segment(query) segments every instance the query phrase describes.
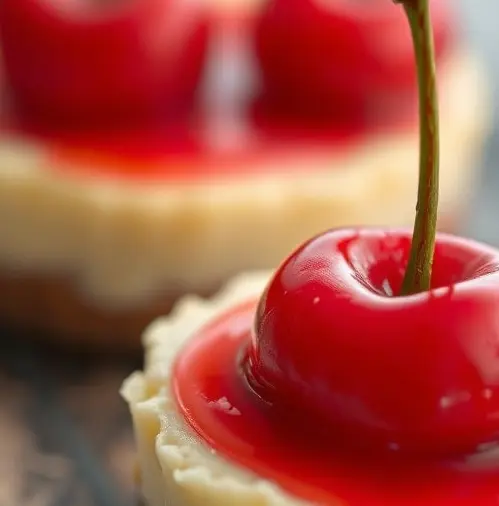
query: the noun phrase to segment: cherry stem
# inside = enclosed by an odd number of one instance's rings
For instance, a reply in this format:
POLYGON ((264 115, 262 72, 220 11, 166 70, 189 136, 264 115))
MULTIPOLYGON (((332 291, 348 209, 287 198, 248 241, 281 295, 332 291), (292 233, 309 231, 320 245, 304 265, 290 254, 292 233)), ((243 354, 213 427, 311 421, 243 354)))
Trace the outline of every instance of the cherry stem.
POLYGON ((420 152, 418 194, 415 221, 410 255, 401 290, 401 295, 409 295, 429 290, 431 285, 431 276, 436 235, 439 186, 439 129, 437 88, 433 36, 429 4, 429 0, 395 0, 396 3, 402 3, 410 25, 415 53, 418 81, 419 96, 420 152))

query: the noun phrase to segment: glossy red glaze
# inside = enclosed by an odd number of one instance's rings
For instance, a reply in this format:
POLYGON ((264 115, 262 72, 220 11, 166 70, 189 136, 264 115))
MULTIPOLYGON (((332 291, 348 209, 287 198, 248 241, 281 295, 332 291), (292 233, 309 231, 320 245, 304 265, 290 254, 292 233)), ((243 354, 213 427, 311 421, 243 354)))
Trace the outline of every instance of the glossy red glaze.
MULTIPOLYGON (((258 24, 256 39, 256 49, 261 69, 264 86, 271 101, 288 110, 299 108, 299 112, 326 115, 343 115, 349 118, 355 112, 377 116, 393 113, 409 96, 416 96, 416 80, 413 48, 409 28, 402 9, 394 9, 390 2, 378 0, 368 2, 337 0, 269 0, 258 24)), ((452 16, 451 3, 445 0, 435 0, 431 3, 433 19, 436 55, 438 61, 451 48, 455 33, 455 23, 452 16)))
POLYGON ((103 122, 132 121, 140 117, 148 117, 161 111, 176 109, 183 104, 191 101, 197 86, 204 61, 208 36, 207 17, 194 2, 185 2, 181 0, 127 0, 116 2, 90 2, 86 0, 1 0, 0 5, 0 34, 7 79, 14 98, 25 114, 40 116, 45 120, 63 120, 68 124, 86 122, 101 126, 103 122))
MULTIPOLYGON (((237 45, 234 36, 244 39, 254 37, 254 10, 228 9, 228 13, 212 12, 208 16, 192 3, 179 0, 132 0, 95 6, 81 0, 62 2, 55 0, 6 0, 0 3, 0 29, 8 79, 21 110, 2 112, 0 129, 42 138, 51 156, 50 167, 87 173, 93 176, 195 181, 200 177, 224 177, 279 169, 302 170, 303 164, 344 150, 353 149, 373 132, 393 133, 416 127, 414 95, 401 97, 395 89, 405 89, 406 72, 391 66, 392 57, 373 47, 359 58, 351 60, 354 70, 332 75, 328 87, 335 81, 339 90, 351 86, 342 82, 346 75, 361 76, 358 82, 365 83, 368 76, 380 80, 370 84, 371 88, 384 87, 390 92, 381 101, 376 93, 376 103, 383 104, 383 114, 357 116, 350 108, 347 122, 337 106, 347 103, 342 96, 336 97, 335 110, 324 122, 306 121, 290 107, 285 111, 276 109, 266 96, 235 106, 237 111, 226 112, 190 102, 206 57, 209 19, 211 33, 228 33, 227 46, 237 45), (172 111, 170 107, 183 106, 184 97, 189 110, 172 111), (398 97, 396 107, 391 107, 393 97, 398 97), (148 116, 146 123, 139 121, 142 115, 148 116), (370 58, 380 58, 375 66, 370 58)), ((291 0, 293 16, 305 8, 304 19, 309 19, 309 11, 320 17, 319 26, 339 26, 331 32, 352 34, 361 29, 371 36, 386 25, 398 33, 398 9, 387 8, 383 1, 364 6, 365 16, 348 2, 331 5, 328 15, 312 4, 291 0)), ((437 30, 437 46, 441 55, 449 44, 451 28, 437 30)), ((282 22, 268 11, 260 20, 260 28, 271 21, 277 35, 282 22)), ((412 57, 407 59, 411 47, 402 44, 403 62, 412 69, 412 57)), ((340 69, 346 61, 337 50, 334 54, 340 69)), ((434 17, 441 19, 439 6, 434 17)), ((275 66, 284 68, 285 59, 275 66)), ((310 51, 314 56, 316 49, 312 44, 310 51)), ((309 93, 298 87, 297 92, 309 93)))
POLYGON ((442 234, 437 241, 432 291, 423 294, 399 298, 391 296, 399 289, 409 249, 410 232, 375 230, 342 230, 329 232, 301 246, 278 270, 260 302, 250 302, 221 315, 192 338, 178 356, 174 367, 173 390, 178 408, 194 431, 221 455, 277 483, 292 494, 321 505, 333 505, 338 498, 349 506, 493 506, 499 494, 498 410, 499 380, 499 321, 496 316, 499 299, 499 252, 478 243, 442 234), (491 444, 474 448, 485 441, 491 444))
MULTIPOLYGON (((158 117, 144 122, 136 120, 142 106, 146 109, 162 99, 168 104, 168 87, 148 94, 149 85, 163 83, 159 77, 169 78, 171 67, 149 67, 150 72, 162 70, 156 82, 145 70, 140 72, 140 81, 121 79, 120 75, 130 72, 131 59, 124 54, 132 50, 132 35, 148 29, 156 0, 130 1, 110 6, 91 7, 79 0, 68 3, 67 11, 55 10, 56 0, 7 0, 0 3, 0 26, 6 47, 7 71, 12 74, 11 81, 20 82, 18 96, 27 109, 38 111, 36 118, 2 104, 0 119, 0 131, 42 139, 50 157, 49 167, 66 171, 71 170, 95 177, 196 181, 201 178, 236 177, 262 171, 299 171, 317 159, 319 164, 331 155, 355 149, 373 134, 394 134, 415 129, 417 109, 414 100, 407 100, 394 116, 388 114, 374 118, 352 116, 348 124, 334 116, 324 122, 306 121, 302 117, 279 114, 265 101, 251 95, 233 103, 230 110, 202 102, 187 111, 177 112, 158 110, 158 117), (111 53, 101 50, 98 59, 93 58, 99 44, 103 45, 108 31, 112 31, 123 51, 113 63, 111 75, 105 78, 108 67, 104 63, 111 53), (53 53, 37 52, 37 61, 28 55, 34 42, 43 47, 55 48, 53 53), (35 88, 30 85, 39 81, 41 65, 44 70, 42 86, 35 88), (47 118, 60 118, 61 114, 66 116, 62 123, 49 124, 47 118), (16 28, 21 21, 26 22, 27 35, 16 28), (104 81, 86 79, 85 75, 104 76, 104 81), (70 64, 77 67, 68 74, 61 72, 70 64), (92 65, 98 65, 100 74, 90 72, 92 65), (147 96, 148 103, 143 102, 141 93, 147 96), (71 32, 61 43, 65 31, 71 32), (125 103, 127 110, 118 111, 125 103), (23 39, 19 44, 17 38, 22 35, 23 39), (134 100, 128 96, 136 92, 134 100)), ((253 15, 249 13, 230 10, 225 16, 211 13, 212 33, 224 34, 225 47, 244 46, 253 33, 253 15)), ((185 62, 198 62, 204 50, 204 41, 193 42, 197 58, 186 56, 185 62)), ((171 14, 179 0, 160 2, 165 15, 171 14)), ((219 49, 210 57, 226 62, 227 54, 219 49)), ((179 87, 186 85, 182 72, 175 72, 179 87)), ((155 61, 159 65, 168 62, 160 60, 161 53, 155 61)), ((134 55, 139 62, 148 55, 134 55)), ((224 87, 218 80, 214 85, 224 87)), ((5 88, 0 93, 5 99, 5 88)))

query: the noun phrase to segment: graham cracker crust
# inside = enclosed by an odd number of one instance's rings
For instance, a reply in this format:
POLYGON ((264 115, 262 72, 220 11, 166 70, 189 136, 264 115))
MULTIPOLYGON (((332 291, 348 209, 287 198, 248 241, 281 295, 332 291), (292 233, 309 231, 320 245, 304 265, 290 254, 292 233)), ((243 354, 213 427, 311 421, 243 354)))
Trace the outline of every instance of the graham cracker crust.
POLYGON ((159 297, 153 302, 143 307, 115 311, 98 307, 87 303, 80 295, 70 280, 59 279, 52 277, 13 275, 0 270, 0 321, 10 327, 32 334, 33 338, 48 340, 65 346, 78 348, 83 351, 106 351, 114 354, 139 352, 141 348, 141 335, 146 326, 159 316, 168 313, 178 298, 185 294, 180 292, 159 297))

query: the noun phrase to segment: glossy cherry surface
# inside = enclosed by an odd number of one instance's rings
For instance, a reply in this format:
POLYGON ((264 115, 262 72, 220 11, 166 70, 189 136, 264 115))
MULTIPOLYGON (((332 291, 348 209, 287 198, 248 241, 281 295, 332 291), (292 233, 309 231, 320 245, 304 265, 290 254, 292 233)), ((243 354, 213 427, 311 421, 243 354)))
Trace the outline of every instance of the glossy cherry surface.
POLYGON ((23 112, 48 120, 63 120, 67 122, 89 122, 99 125, 103 122, 149 116, 166 109, 175 109, 192 100, 204 62, 208 35, 207 19, 197 3, 178 0, 121 0, 117 2, 93 2, 86 0, 59 1, 55 0, 1 0, 0 5, 0 33, 7 80, 11 88, 12 95, 23 112))
POLYGON ((328 431, 342 431, 346 439, 358 445, 426 454, 469 452, 499 438, 499 253, 483 245, 457 237, 440 235, 436 246, 431 291, 411 296, 397 297, 409 253, 411 234, 398 231, 367 230, 340 230, 329 232, 304 244, 281 265, 260 302, 247 364, 250 382, 257 392, 270 402, 291 406, 310 415, 311 423, 328 431))
MULTIPOLYGON (((270 0, 257 24, 256 49, 261 70, 264 86, 270 102, 279 104, 286 109, 299 107, 301 112, 308 114, 344 115, 350 118, 353 112, 369 115, 387 115, 403 106, 415 96, 416 83, 413 48, 409 28, 401 9, 395 9, 387 0, 377 0, 368 2, 337 0, 270 0)), ((451 49, 455 31, 450 2, 443 0, 433 0, 432 8, 437 60, 441 58, 451 49)))

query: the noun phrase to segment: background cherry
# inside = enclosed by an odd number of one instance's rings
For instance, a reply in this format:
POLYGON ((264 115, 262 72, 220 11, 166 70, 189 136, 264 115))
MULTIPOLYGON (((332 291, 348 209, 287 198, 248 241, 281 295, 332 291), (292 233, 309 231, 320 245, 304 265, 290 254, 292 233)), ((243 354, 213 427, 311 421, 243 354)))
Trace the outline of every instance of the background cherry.
POLYGON ((0 5, 0 33, 7 80, 15 100, 24 111, 48 119, 62 119, 69 122, 90 121, 97 124, 113 119, 119 120, 131 116, 135 117, 153 115, 163 109, 176 108, 192 100, 203 65, 207 42, 207 19, 196 3, 180 0, 120 0, 116 2, 92 2, 88 0, 73 0, 69 2, 54 0, 1 0, 0 5))
POLYGON ((380 230, 341 230, 328 232, 303 245, 281 265, 260 302, 247 363, 251 385, 268 401, 306 413, 314 427, 344 433, 350 442, 377 448, 434 454, 471 451, 499 435, 499 252, 472 241, 445 235, 439 237, 435 252, 432 290, 411 296, 393 297, 400 289, 412 240, 408 231, 380 230))
MULTIPOLYGON (((257 24, 256 37, 256 48, 264 86, 264 93, 272 104, 301 113, 324 116, 344 115, 351 120, 355 111, 361 115, 386 115, 399 109, 401 104, 408 104, 408 95, 415 97, 416 76, 410 31, 401 9, 394 8, 389 0, 376 0, 368 2, 333 0, 270 0, 257 24)), ((452 46, 455 25, 448 0, 434 0, 432 4, 436 54, 438 59, 444 56, 452 46)))

